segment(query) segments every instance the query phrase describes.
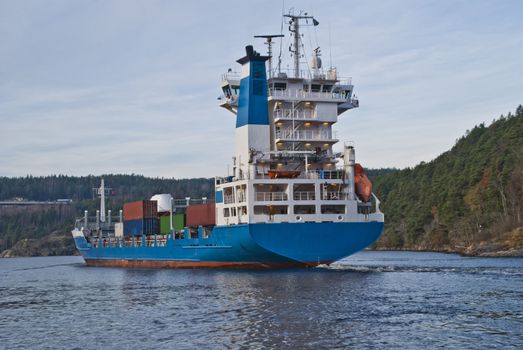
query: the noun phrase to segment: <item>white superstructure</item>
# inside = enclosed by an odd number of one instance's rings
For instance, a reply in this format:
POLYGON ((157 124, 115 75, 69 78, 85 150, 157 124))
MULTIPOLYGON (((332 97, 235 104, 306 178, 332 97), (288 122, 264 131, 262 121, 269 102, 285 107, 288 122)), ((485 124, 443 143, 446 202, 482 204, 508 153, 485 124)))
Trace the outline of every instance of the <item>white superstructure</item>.
MULTIPOLYGON (((315 26, 319 23, 312 16, 288 14, 287 18, 295 42, 290 50, 294 56, 294 69, 288 73, 280 69, 281 63, 272 71, 265 72, 265 61, 273 58, 247 51, 247 56, 237 61, 242 65, 242 73, 228 72, 223 76, 221 88, 223 92, 220 105, 237 115, 237 126, 235 134, 235 152, 233 158, 233 173, 230 177, 216 179, 216 225, 225 225, 252 223, 280 223, 383 221, 383 215, 379 209, 379 202, 375 196, 373 202, 362 202, 355 193, 355 153, 352 143, 345 143, 343 153, 335 154, 332 146, 340 140, 332 129, 340 114, 359 105, 358 100, 354 97, 352 80, 338 77, 337 71, 333 66, 326 70, 322 66, 319 48, 314 49, 310 69, 300 71, 301 21, 315 26), (260 99, 260 79, 265 85, 263 103, 260 99), (267 109, 268 118, 265 123, 263 108, 267 109), (262 64, 264 72, 263 77, 258 70, 262 64)), ((269 49, 273 35, 268 38, 269 49)))

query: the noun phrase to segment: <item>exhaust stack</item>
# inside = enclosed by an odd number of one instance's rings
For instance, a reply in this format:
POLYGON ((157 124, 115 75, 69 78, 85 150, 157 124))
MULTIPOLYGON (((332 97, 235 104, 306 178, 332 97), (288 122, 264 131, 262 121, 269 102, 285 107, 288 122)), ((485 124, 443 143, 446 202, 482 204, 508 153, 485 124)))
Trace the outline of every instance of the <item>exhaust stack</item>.
POLYGON ((344 147, 344 153, 343 157, 344 161, 345 174, 347 181, 347 199, 351 200, 355 200, 355 151, 353 145, 349 145, 345 144, 344 147))

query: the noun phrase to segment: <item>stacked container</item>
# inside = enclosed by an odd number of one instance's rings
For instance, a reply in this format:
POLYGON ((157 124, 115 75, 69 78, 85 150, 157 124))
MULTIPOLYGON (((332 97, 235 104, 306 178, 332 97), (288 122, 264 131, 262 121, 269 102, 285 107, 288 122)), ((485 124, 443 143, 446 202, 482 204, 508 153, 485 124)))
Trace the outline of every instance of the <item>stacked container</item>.
POLYGON ((215 218, 215 203, 211 201, 211 203, 191 205, 187 207, 186 218, 188 227, 207 226, 214 226, 216 221, 215 218))
POLYGON ((124 220, 133 220, 145 218, 157 218, 158 216, 157 205, 157 201, 147 200, 140 201, 133 202, 125 203, 123 208, 124 214, 124 220))
POLYGON ((170 233, 170 219, 171 219, 170 215, 162 215, 164 216, 160 216, 159 221, 160 219, 160 234, 164 235, 170 233))
POLYGON ((173 228, 175 231, 179 231, 183 230, 186 226, 186 217, 185 213, 177 213, 173 215, 173 228))
POLYGON ((138 236, 143 234, 148 235, 159 234, 159 221, 157 209, 157 202, 155 201, 143 200, 124 204, 123 212, 124 216, 124 234, 127 235, 138 236))
MULTIPOLYGON (((177 214, 173 214, 173 230, 176 231, 180 231, 184 229, 185 227, 185 214, 181 213, 175 213, 177 214)), ((160 234, 169 234, 170 232, 170 215, 166 215, 164 216, 160 216, 160 234)))

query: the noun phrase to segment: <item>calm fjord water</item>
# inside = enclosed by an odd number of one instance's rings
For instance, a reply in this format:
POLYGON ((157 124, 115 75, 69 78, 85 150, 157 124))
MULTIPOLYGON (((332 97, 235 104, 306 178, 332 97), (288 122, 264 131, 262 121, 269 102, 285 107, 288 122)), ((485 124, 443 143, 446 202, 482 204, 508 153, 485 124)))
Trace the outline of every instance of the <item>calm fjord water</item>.
POLYGON ((523 258, 465 258, 454 255, 431 253, 391 252, 362 252, 338 263, 335 267, 303 270, 259 271, 226 271, 95 268, 85 267, 81 257, 63 257, 0 259, 0 349, 164 349, 210 349, 233 348, 260 349, 413 348, 523 348, 523 258))

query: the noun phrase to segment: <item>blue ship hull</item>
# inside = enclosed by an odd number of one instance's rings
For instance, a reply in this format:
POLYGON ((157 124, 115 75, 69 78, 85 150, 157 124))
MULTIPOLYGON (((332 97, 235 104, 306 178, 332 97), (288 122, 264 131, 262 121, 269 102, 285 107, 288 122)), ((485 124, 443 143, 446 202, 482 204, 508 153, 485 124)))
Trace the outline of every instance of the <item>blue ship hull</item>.
POLYGON ((99 266, 186 268, 255 268, 300 267, 316 266, 320 264, 329 264, 363 249, 378 239, 383 229, 383 222, 355 222, 353 223, 272 223, 247 224, 228 226, 216 226, 208 238, 167 239, 165 246, 126 246, 104 247, 103 244, 92 245, 82 236, 75 237, 75 244, 89 266, 99 266))

